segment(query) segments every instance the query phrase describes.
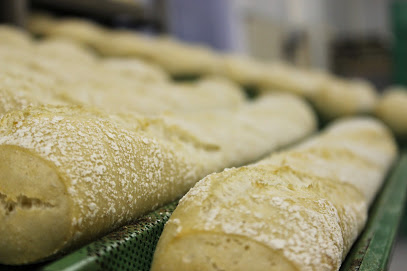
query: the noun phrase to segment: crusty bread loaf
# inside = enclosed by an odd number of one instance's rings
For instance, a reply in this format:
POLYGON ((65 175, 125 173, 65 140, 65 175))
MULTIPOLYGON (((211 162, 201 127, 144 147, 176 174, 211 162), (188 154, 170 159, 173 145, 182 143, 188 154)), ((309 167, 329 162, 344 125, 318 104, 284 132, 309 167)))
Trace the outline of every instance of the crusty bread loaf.
POLYGON ((45 23, 45 18, 38 17, 33 19, 34 28, 42 28, 35 25, 41 25, 48 36, 64 36, 91 46, 99 52, 108 56, 128 56, 139 57, 157 64, 172 75, 202 75, 215 74, 224 76, 244 86, 254 86, 262 92, 278 91, 294 93, 310 100, 323 120, 330 120, 338 117, 369 113, 373 112, 377 99, 377 95, 374 86, 367 81, 341 78, 313 69, 303 69, 284 63, 277 63, 263 62, 246 56, 232 55, 222 55, 202 46, 183 43, 166 37, 149 37, 129 31, 117 31, 97 30, 95 26, 85 21, 77 20, 57 20, 53 24, 45 23), (83 39, 83 31, 93 33, 88 36, 101 36, 98 38, 83 39), (83 25, 83 30, 78 26, 83 25), (99 35, 101 31, 105 34, 99 35))
POLYGON ((329 75, 321 71, 303 69, 284 63, 274 62, 265 67, 268 76, 263 76, 259 82, 259 86, 263 92, 276 91, 280 91, 293 93, 303 97, 309 98, 315 95, 320 88, 324 81, 328 79, 329 75))
POLYGON ((383 96, 379 100, 375 109, 375 115, 388 125, 397 136, 405 140, 407 139, 407 88, 399 87, 392 87, 384 91, 383 96))
POLYGON ((39 12, 32 12, 27 18, 27 20, 26 27, 29 32, 37 36, 43 36, 49 33, 49 28, 52 28, 55 23, 55 18, 51 15, 47 13, 39 12))
POLYGON ((268 66, 269 76, 261 78, 260 84, 262 92, 266 93, 272 91, 290 92, 306 98, 313 104, 318 114, 325 120, 331 120, 339 117, 355 115, 359 114, 372 113, 377 101, 377 94, 373 85, 365 80, 359 79, 346 79, 337 77, 321 71, 301 69, 285 64, 275 63, 268 66))
POLYGON ((104 41, 92 44, 93 48, 100 53, 105 56, 137 57, 146 60, 150 61, 162 67, 167 72, 172 75, 191 75, 212 74, 216 72, 220 66, 217 55, 210 49, 201 45, 190 45, 176 41, 168 37, 151 37, 132 31, 110 31, 109 34, 104 36, 104 41))
POLYGON ((119 31, 111 31, 88 21, 79 19, 63 19, 57 20, 46 16, 34 15, 29 19, 29 29, 35 33, 47 36, 69 38, 91 47, 104 56, 125 57, 136 57, 156 63, 169 73, 173 75, 191 75, 212 74, 218 71, 220 67, 218 58, 215 52, 209 48, 202 45, 190 45, 182 43, 167 37, 151 37, 132 31, 121 30, 119 31))
POLYGON ((275 62, 273 63, 263 63, 247 57, 231 56, 227 56, 222 59, 222 68, 220 73, 233 80, 243 85, 255 86, 264 94, 271 92, 287 92, 295 94, 308 99, 312 103, 322 119, 329 120, 340 117, 368 113, 372 113, 377 101, 377 94, 373 85, 366 81, 359 79, 346 80, 321 71, 309 69, 303 69, 284 63, 275 62))
POLYGON ((382 124, 372 119, 348 119, 332 125, 327 131, 290 150, 269 157, 256 164, 239 168, 228 169, 220 173, 212 174, 203 179, 184 196, 165 227, 154 256, 151 270, 190 270, 300 270, 309 271, 338 270, 342 261, 365 224, 368 206, 381 184, 386 173, 396 156, 396 146, 390 133, 382 124))
POLYGON ((309 98, 318 112, 324 119, 328 120, 344 116, 348 116, 360 114, 372 113, 376 104, 378 96, 374 87, 371 83, 360 79, 348 80, 341 79, 330 76, 323 79, 320 88, 309 98))
MULTIPOLYGON (((68 38, 81 43, 85 45, 90 46, 99 42, 102 42, 106 34, 105 29, 98 25, 90 21, 83 19, 79 20, 72 18, 66 18, 62 20, 54 20, 49 17, 48 18, 40 17, 41 24, 37 24, 36 28, 39 32, 39 33, 47 36, 68 38), (43 27, 42 29, 39 27, 43 27)), ((28 21, 35 24, 35 19, 28 21)))
POLYGON ((242 85, 247 86, 257 87, 262 78, 269 76, 266 65, 247 56, 231 55, 226 55, 220 58, 220 64, 219 73, 224 76, 242 85))
MULTIPOLYGON (((238 87, 224 80, 214 79, 205 79, 189 84, 177 84, 165 79, 163 72, 154 66, 135 61, 101 59, 73 42, 59 39, 34 42, 30 47, 22 49, 4 44, 0 45, 0 91, 5 95, 5 88, 10 89, 9 93, 18 92, 24 92, 27 101, 31 95, 31 104, 38 104, 35 100, 40 100, 44 103, 52 103, 56 100, 58 105, 62 102, 69 103, 96 106, 110 112, 137 112, 147 114, 155 114, 168 111, 188 111, 237 106, 244 101, 244 95, 238 87), (134 69, 139 71, 135 77, 134 69), (133 72, 122 71, 132 69, 133 72), (213 84, 204 83, 209 81, 213 84)), ((10 105, 0 106, 0 114, 5 112, 4 107, 9 109, 10 105)))
POLYGON ((168 37, 161 37, 155 40, 157 50, 150 56, 150 60, 156 63, 165 69, 169 73, 173 75, 200 75, 217 74, 221 67, 219 61, 219 57, 213 50, 206 46, 198 44, 193 45, 193 44, 184 43, 168 37))
POLYGON ((229 87, 220 83, 206 84, 209 80, 205 79, 190 85, 160 83, 148 85, 134 82, 132 84, 133 90, 122 88, 119 92, 115 91, 119 85, 123 86, 123 82, 116 84, 112 82, 102 85, 90 82, 75 83, 70 85, 57 84, 50 78, 33 73, 26 69, 20 67, 16 68, 9 66, 6 70, 0 71, 0 115, 12 109, 22 109, 28 105, 51 104, 55 105, 64 104, 72 104, 93 105, 110 112, 135 112, 153 115, 165 112, 189 112, 220 108, 234 108, 244 103, 244 96, 239 88, 229 87))
POLYGON ((233 80, 243 85, 255 86, 264 94, 271 92, 287 92, 295 94, 308 99, 312 103, 319 114, 325 120, 329 120, 340 117, 368 113, 372 113, 377 101, 377 94, 373 85, 366 81, 359 79, 346 79, 337 77, 321 71, 310 69, 303 69, 284 63, 275 62, 271 63, 261 62, 247 57, 231 56, 227 56, 222 58, 222 68, 220 73, 233 80))
POLYGON ((140 34, 135 34, 134 31, 126 30, 118 30, 114 31, 107 32, 108 34, 101 43, 95 44, 93 46, 94 49, 103 56, 110 57, 136 57, 141 59, 148 60, 157 52, 157 44, 154 37, 149 36, 140 34))
POLYGON ((152 118, 130 115, 106 115, 95 110, 73 107, 40 107, 8 112, 0 121, 0 262, 7 264, 21 264, 41 260, 62 250, 69 249, 92 239, 137 217, 142 214, 181 196, 198 180, 208 174, 229 166, 243 164, 263 156, 273 150, 304 137, 315 129, 315 118, 308 106, 296 97, 286 96, 276 96, 250 103, 238 109, 212 112, 183 115, 173 115, 152 118))

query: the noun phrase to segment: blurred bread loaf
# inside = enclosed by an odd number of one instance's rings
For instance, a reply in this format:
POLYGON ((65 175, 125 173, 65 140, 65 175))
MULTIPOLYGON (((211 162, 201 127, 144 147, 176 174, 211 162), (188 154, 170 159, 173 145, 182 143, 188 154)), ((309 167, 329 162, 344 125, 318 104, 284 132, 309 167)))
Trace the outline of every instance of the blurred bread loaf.
POLYGON ((376 91, 372 84, 366 81, 359 79, 347 80, 331 77, 329 77, 321 83, 320 88, 309 98, 318 112, 324 119, 329 120, 343 116, 347 116, 372 113, 378 99, 376 91))
POLYGON ((402 87, 393 87, 386 90, 383 95, 379 100, 377 105, 375 109, 375 113, 377 117, 381 119, 384 123, 388 125, 397 136, 404 139, 407 139, 407 89, 402 87))
POLYGON ((307 98, 314 96, 328 76, 328 74, 318 71, 309 70, 305 69, 301 69, 284 63, 272 63, 267 66, 267 76, 263 76, 260 81, 260 87, 263 92, 274 91, 280 91, 293 93, 300 96, 307 98))
POLYGON ((136 57, 153 62, 159 65, 167 72, 172 75, 203 75, 214 74, 220 67, 217 55, 210 49, 201 45, 190 45, 176 41, 168 37, 151 37, 132 31, 121 30, 119 31, 111 31, 86 20, 74 19, 62 19, 58 20, 45 15, 38 14, 31 17, 29 21, 29 29, 34 33, 50 37, 63 37, 71 39, 90 47, 94 49, 99 53, 105 56, 124 57, 136 57))
MULTIPOLYGON (((136 59, 101 58, 72 40, 59 37, 40 41, 31 41, 26 47, 12 46, 6 42, 0 45, 0 95, 9 96, 16 92, 16 97, 4 97, 3 101, 15 99, 20 97, 30 104, 48 103, 53 104, 75 104, 96 106, 110 112, 134 112, 146 114, 159 114, 165 112, 179 112, 231 107, 239 106, 244 100, 244 96, 239 87, 225 79, 210 77, 188 84, 175 83, 168 80, 168 75, 157 66, 136 59)), ((3 103, 0 99, 0 114, 12 109, 14 104, 18 110, 23 103, 3 103)), ((17 29, 7 28, 7 33, 11 33, 18 37, 30 37, 17 29)))
POLYGON ((92 22, 84 19, 79 20, 77 19, 70 18, 59 20, 54 18, 50 15, 44 14, 34 14, 30 16, 28 24, 28 28, 32 33, 43 36, 57 37, 68 38, 75 41, 79 42, 87 46, 90 46, 103 40, 105 33, 103 28, 92 22))
POLYGON ((62 36, 70 38, 84 44, 89 45, 104 56, 135 57, 154 63, 173 76, 186 76, 221 75, 245 87, 253 87, 263 93, 276 91, 293 93, 306 98, 311 101, 321 118, 326 121, 344 116, 369 114, 373 113, 377 99, 377 94, 373 85, 366 81, 359 79, 351 79, 343 78, 321 71, 314 69, 299 68, 287 63, 261 61, 247 56, 221 54, 201 45, 184 43, 167 37, 151 37, 132 31, 118 31, 103 29, 104 35, 99 35, 100 30, 96 30, 94 26, 85 21, 77 20, 56 20, 54 26, 48 23, 46 17, 34 16, 32 20, 34 30, 38 32, 45 32, 47 36, 62 36), (103 42, 96 42, 97 38, 84 39, 78 30, 80 24, 84 24, 82 32, 92 32, 89 36, 102 36, 103 42), (43 27, 43 31, 38 25, 43 27))

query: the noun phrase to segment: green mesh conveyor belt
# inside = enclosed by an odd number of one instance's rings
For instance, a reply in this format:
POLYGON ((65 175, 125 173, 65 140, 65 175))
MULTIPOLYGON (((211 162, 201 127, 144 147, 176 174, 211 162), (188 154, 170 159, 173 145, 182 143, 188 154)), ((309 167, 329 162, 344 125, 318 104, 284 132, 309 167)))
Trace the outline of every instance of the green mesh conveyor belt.
POLYGON ((125 271, 142 270, 149 270, 155 248, 165 223, 169 218, 176 206, 176 203, 172 203, 149 214, 141 218, 131 225, 123 227, 88 245, 64 257, 45 266, 40 269, 45 271, 76 270, 90 271, 91 270, 121 270, 125 271))

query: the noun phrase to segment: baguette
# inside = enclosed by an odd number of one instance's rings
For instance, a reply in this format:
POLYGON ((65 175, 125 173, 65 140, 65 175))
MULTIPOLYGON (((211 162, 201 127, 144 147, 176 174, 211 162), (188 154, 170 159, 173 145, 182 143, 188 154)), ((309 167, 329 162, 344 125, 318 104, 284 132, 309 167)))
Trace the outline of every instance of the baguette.
POLYGON ((220 60, 220 65, 219 73, 224 76, 244 86, 258 87, 259 81, 264 77, 269 76, 266 69, 266 65, 249 57, 245 56, 233 55, 224 55, 220 60))
POLYGON ((218 74, 220 69, 219 56, 211 49, 203 45, 184 43, 168 37, 160 37, 155 40, 157 50, 151 55, 150 60, 164 68, 168 73, 174 76, 191 75, 203 75, 218 74))
POLYGON ((0 264, 21 264, 40 261, 59 252, 71 249, 89 241, 152 210, 181 196, 201 178, 210 173, 229 166, 243 164, 263 156, 277 148, 300 139, 313 131, 316 125, 313 113, 306 104, 296 97, 286 96, 269 97, 233 110, 220 110, 212 112, 183 115, 173 115, 152 118, 130 115, 107 115, 96 110, 77 107, 38 107, 6 113, 0 121, 0 264), (279 103, 278 109, 274 108, 279 103))
POLYGON ((182 43, 167 37, 152 37, 141 34, 134 31, 122 31, 111 31, 104 38, 103 42, 96 43, 92 44, 93 48, 104 56, 137 57, 154 63, 162 67, 165 71, 174 76, 181 75, 199 75, 203 74, 207 75, 217 72, 219 65, 216 53, 204 46, 200 45, 190 45, 182 43))
POLYGON ((324 81, 328 79, 329 75, 321 71, 302 69, 289 65, 286 63, 282 63, 274 62, 265 67, 268 76, 263 76, 259 82, 259 86, 262 92, 277 91, 281 91, 296 94, 302 97, 309 98, 315 95, 320 88, 324 81))
MULTIPOLYGON (((53 23, 47 24, 47 18, 42 21, 44 27, 42 30, 44 35, 54 37, 59 37, 68 38, 89 47, 93 45, 103 41, 106 34, 107 36, 106 30, 97 24, 96 24, 91 21, 82 19, 78 20, 73 18, 65 18, 67 19, 56 20, 48 19, 48 23, 51 22, 53 23)), ((29 21, 32 22, 32 20, 29 21)))
POLYGON ((136 57, 153 62, 159 65, 167 72, 172 75, 191 75, 212 74, 218 71, 220 67, 217 55, 210 48, 200 45, 190 45, 182 43, 167 37, 151 37, 132 31, 121 30, 119 31, 111 31, 86 20, 76 19, 62 19, 56 20, 45 16, 37 15, 31 17, 29 21, 29 29, 35 33, 51 37, 61 37, 68 38, 93 48, 99 53, 104 56, 125 57, 136 57))
POLYGON ((375 109, 375 115, 391 128, 395 135, 402 139, 407 140, 407 89, 402 87, 391 87, 385 91, 383 95, 379 100, 375 109))
MULTIPOLYGON (((170 111, 190 111, 228 107, 235 107, 244 102, 244 96, 241 90, 232 84, 218 79, 205 79, 189 85, 176 84, 164 79, 164 74, 158 70, 154 73, 147 64, 143 66, 137 76, 124 72, 118 65, 128 64, 133 66, 138 63, 134 61, 124 63, 117 60, 99 59, 94 55, 74 43, 63 40, 49 40, 42 42, 36 43, 27 49, 16 48, 0 44, 0 95, 8 95, 14 91, 23 92, 27 100, 34 104, 38 104, 37 100, 52 104, 58 104, 65 103, 96 106, 110 112, 136 112, 146 114, 155 114, 170 111), (212 84, 204 83, 212 80, 212 84)), ((11 105, 0 105, 0 114, 5 112, 11 105)))
POLYGON ((294 93, 310 100, 323 120, 329 120, 344 116, 372 113, 377 101, 377 96, 374 86, 367 81, 341 78, 319 71, 302 69, 286 64, 276 62, 270 63, 259 61, 249 57, 234 55, 223 55, 215 52, 203 46, 187 44, 165 37, 149 37, 129 31, 108 31, 102 28, 94 29, 96 26, 85 21, 77 20, 57 20, 54 25, 43 23, 48 19, 34 16, 33 25, 41 25, 47 35, 68 37, 80 42, 91 46, 102 55, 109 56, 127 56, 139 57, 145 60, 154 62, 172 75, 178 76, 187 75, 210 75, 214 74, 224 76, 241 85, 256 88, 262 92, 278 91, 294 93), (88 36, 97 38, 83 39, 83 31, 90 32, 88 36), (83 25, 83 30, 78 26, 83 25), (105 35, 100 35, 101 31, 105 35))
POLYGON ((334 124, 325 132, 290 150, 273 155, 253 165, 230 169, 205 177, 183 197, 164 229, 157 246, 151 269, 152 271, 163 270, 291 270, 338 270, 344 258, 366 222, 368 206, 381 184, 386 173, 396 156, 396 145, 389 131, 378 121, 371 119, 350 119, 334 124), (374 170, 375 174, 370 174, 369 170, 374 170))
POLYGON ((366 81, 359 79, 344 79, 316 70, 304 70, 284 64, 275 63, 270 65, 268 69, 269 73, 269 77, 263 77, 260 84, 262 92, 278 91, 294 93, 309 100, 323 120, 330 120, 341 117, 361 114, 372 113, 378 99, 376 91, 373 85, 366 81))
POLYGON ((48 34, 50 30, 54 26, 56 22, 56 18, 48 13, 37 12, 35 13, 31 13, 27 18, 27 22, 26 26, 29 32, 37 36, 44 36, 48 34))
POLYGON ((325 78, 316 92, 309 98, 312 103, 321 117, 326 120, 330 120, 335 118, 360 114, 372 113, 377 102, 378 96, 373 85, 367 81, 359 79, 347 80, 337 78, 330 76, 325 78))

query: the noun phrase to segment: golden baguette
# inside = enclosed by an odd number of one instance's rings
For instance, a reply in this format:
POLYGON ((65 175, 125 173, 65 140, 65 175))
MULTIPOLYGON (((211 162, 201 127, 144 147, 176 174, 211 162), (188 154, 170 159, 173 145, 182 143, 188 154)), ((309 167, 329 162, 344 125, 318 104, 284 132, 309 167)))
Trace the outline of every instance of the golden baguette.
MULTIPOLYGON (((99 59, 74 43, 63 40, 50 40, 38 43, 27 49, 23 49, 6 45, 0 45, 0 89, 0 95, 8 95, 4 89, 20 92, 25 92, 27 97, 32 96, 33 104, 37 104, 34 100, 39 100, 48 103, 54 104, 53 101, 57 100, 56 104, 65 103, 88 105, 96 106, 113 113, 122 112, 134 112, 146 114, 155 114, 170 111, 190 111, 237 106, 244 102, 244 95, 238 87, 224 79, 217 79, 205 78, 194 83, 186 84, 176 84, 164 79, 162 71, 154 73, 154 69, 152 65, 138 63, 141 71, 138 76, 132 76, 133 72, 123 72, 123 69, 128 69, 134 66, 137 62, 133 61, 105 60, 99 59), (131 67, 122 67, 126 64, 131 67)), ((0 105, 0 114, 6 112, 3 108, 9 107, 0 105)))
POLYGON ((151 271, 166 270, 201 270, 291 270, 312 271, 338 270, 342 261, 365 224, 369 204, 382 183, 385 175, 396 156, 396 145, 389 131, 380 123, 373 119, 349 119, 331 125, 327 131, 292 149, 269 157, 256 164, 239 168, 228 169, 220 173, 212 174, 203 179, 184 196, 165 227, 157 246, 152 265, 151 271), (369 170, 374 170, 375 174, 370 174, 369 170))
POLYGON ((399 87, 392 87, 384 91, 383 96, 379 100, 375 109, 375 115, 379 118, 386 124, 390 127, 395 134, 402 139, 407 140, 407 88, 399 87))

